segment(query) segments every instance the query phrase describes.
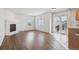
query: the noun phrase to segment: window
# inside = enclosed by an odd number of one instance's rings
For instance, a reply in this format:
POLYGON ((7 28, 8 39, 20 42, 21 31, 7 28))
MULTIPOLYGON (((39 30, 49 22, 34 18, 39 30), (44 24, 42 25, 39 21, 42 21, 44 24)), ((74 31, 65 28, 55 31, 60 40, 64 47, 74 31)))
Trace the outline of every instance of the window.
POLYGON ((61 21, 63 22, 67 21, 67 16, 61 16, 61 21))
POLYGON ((39 21, 39 25, 44 25, 44 19, 43 18, 39 18, 38 23, 39 21))

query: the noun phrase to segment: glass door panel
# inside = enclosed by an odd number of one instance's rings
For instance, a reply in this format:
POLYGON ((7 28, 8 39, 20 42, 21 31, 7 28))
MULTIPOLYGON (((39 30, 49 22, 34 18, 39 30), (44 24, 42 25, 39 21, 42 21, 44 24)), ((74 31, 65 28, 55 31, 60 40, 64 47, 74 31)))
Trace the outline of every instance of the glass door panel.
POLYGON ((56 32, 62 33, 66 33, 67 31, 67 16, 66 15, 64 16, 57 16, 56 19, 55 28, 56 32))

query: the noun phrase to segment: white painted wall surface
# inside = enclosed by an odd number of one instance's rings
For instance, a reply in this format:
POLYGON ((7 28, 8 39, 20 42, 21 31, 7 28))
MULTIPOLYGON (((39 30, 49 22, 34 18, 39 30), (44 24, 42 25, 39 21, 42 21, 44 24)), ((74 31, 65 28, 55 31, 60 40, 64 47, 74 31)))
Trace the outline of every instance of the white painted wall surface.
POLYGON ((5 14, 4 16, 5 13, 3 9, 0 9, 0 47, 2 43, 5 36, 5 22, 4 24, 5 20, 5 16, 4 18, 5 14))
POLYGON ((3 19, 1 17, 0 20, 0 45, 1 45, 5 35, 5 24, 3 19))
POLYGON ((19 31, 23 31, 35 29, 34 18, 33 16, 29 16, 25 15, 27 16, 23 15, 19 16, 21 15, 16 15, 19 17, 17 17, 19 25, 19 31), (28 25, 31 24, 31 26, 28 25))
POLYGON ((6 24, 5 27, 6 31, 6 35, 11 35, 15 34, 19 32, 18 27, 18 22, 16 18, 16 14, 12 13, 14 12, 6 11, 5 9, 5 21, 6 19, 5 24, 6 24), (10 24, 16 24, 16 31, 12 32, 10 32, 10 24))
POLYGON ((3 9, 0 9, 0 47, 1 45, 5 35, 5 25, 4 20, 5 22, 4 18, 5 20, 4 14, 5 14, 3 9))

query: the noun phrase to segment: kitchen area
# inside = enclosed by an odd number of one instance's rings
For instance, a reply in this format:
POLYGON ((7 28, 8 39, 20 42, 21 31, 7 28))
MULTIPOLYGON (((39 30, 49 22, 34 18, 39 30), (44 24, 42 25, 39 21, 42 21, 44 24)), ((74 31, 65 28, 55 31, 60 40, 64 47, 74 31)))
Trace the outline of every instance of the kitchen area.
POLYGON ((70 14, 71 19, 69 20, 70 22, 69 21, 68 32, 68 46, 69 50, 79 50, 79 9, 78 8, 76 9, 72 8, 74 9, 71 9, 71 16, 70 14))

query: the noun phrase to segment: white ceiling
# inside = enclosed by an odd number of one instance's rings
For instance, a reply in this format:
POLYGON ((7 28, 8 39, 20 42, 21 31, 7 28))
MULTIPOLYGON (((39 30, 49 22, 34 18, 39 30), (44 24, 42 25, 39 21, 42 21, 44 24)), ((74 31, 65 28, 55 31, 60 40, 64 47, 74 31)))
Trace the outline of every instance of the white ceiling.
POLYGON ((17 14, 24 15, 31 15, 32 16, 39 15, 46 12, 56 12, 68 9, 66 8, 67 9, 63 8, 6 8, 4 9, 12 12, 13 12, 17 14))

